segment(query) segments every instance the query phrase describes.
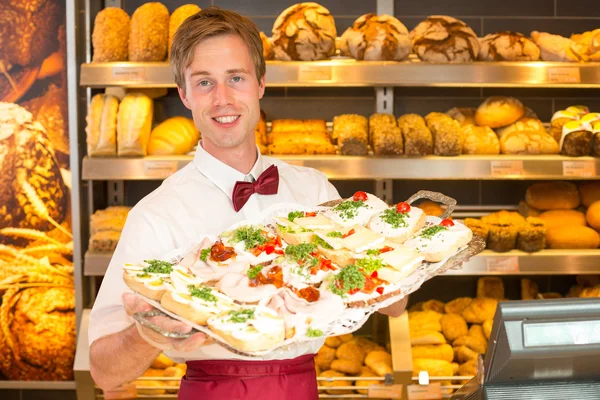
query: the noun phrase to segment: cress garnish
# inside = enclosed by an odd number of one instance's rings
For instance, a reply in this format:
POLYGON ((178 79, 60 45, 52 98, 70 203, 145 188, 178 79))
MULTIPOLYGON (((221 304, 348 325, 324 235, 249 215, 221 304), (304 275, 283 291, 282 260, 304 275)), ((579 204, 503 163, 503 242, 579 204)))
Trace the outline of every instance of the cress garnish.
POLYGON ((245 242, 245 250, 252 249, 258 245, 262 245, 266 243, 267 239, 264 234, 260 228, 256 228, 252 226, 248 226, 246 227, 241 227, 235 230, 232 240, 235 244, 236 243, 243 241, 245 242))
POLYGON ((434 225, 432 226, 427 228, 423 230, 421 234, 419 236, 425 239, 430 239, 436 234, 443 231, 448 230, 448 228, 440 225, 434 225))
POLYGON ((360 259, 356 260, 356 265, 361 268, 369 275, 378 270, 384 267, 383 261, 381 259, 368 256, 360 259))
POLYGON ((209 256, 211 252, 211 250, 210 248, 206 248, 201 251, 200 258, 201 260, 206 262, 207 261, 209 256))
POLYGON ((143 269, 143 272, 147 274, 170 274, 172 271, 173 264, 165 261, 153 259, 154 260, 144 260, 145 263, 149 264, 149 266, 143 269))
POLYGON ((333 212, 334 211, 339 214, 341 218, 345 220, 355 218, 358 214, 358 210, 363 207, 367 208, 367 204, 361 200, 356 201, 354 200, 348 200, 339 204, 333 208, 333 212))
POLYGON ((398 212, 393 209, 389 208, 384 210, 380 218, 385 222, 390 225, 395 229, 402 227, 407 227, 408 225, 405 219, 406 219, 407 213, 398 212))
POLYGON ((244 309, 246 310, 237 311, 233 310, 228 313, 229 317, 228 321, 230 321, 236 323, 244 323, 248 321, 249 320, 254 318, 254 310, 252 309, 244 309))
POLYGON ((310 327, 308 327, 306 334, 307 337, 311 337, 311 338, 324 336, 322 330, 316 329, 314 329, 310 327))
POLYGON ((293 222, 295 218, 299 218, 304 217, 304 212, 300 211, 293 211, 289 213, 288 212, 288 217, 287 217, 290 222, 293 222))
POLYGON ((216 303, 218 299, 217 298, 212 292, 211 288, 203 286, 204 287, 197 287, 193 285, 188 285, 188 289, 191 296, 199 298, 203 300, 212 302, 216 303))
POLYGON ((340 296, 344 296, 350 292, 357 291, 363 289, 365 284, 366 278, 357 265, 348 265, 340 270, 340 272, 335 276, 335 280, 329 284, 328 288, 335 294, 340 296))
POLYGON ((337 231, 331 231, 333 232, 329 232, 325 235, 328 237, 337 238, 342 238, 343 236, 343 234, 341 232, 337 231))
POLYGON ((320 246, 327 249, 332 249, 334 248, 330 245, 324 240, 318 236, 316 235, 314 235, 312 239, 312 242, 318 246, 320 246))
POLYGON ((263 268, 263 266, 262 265, 258 265, 249 268, 247 274, 250 280, 251 279, 255 279, 261 271, 263 268))

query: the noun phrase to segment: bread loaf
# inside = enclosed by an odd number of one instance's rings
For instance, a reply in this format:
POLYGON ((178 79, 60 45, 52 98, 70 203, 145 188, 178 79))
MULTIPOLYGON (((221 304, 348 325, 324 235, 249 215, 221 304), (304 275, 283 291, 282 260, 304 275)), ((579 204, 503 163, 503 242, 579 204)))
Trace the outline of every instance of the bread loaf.
POLYGON ((541 218, 529 217, 526 220, 526 224, 522 225, 519 232, 517 240, 517 249, 527 252, 536 252, 545 248, 545 243, 546 229, 544 221, 541 218))
POLYGON ((468 62, 476 60, 479 50, 479 43, 476 35, 470 27, 464 22, 449 16, 431 16, 417 25, 411 32, 411 36, 413 41, 413 52, 423 61, 443 63, 450 62, 468 62))
POLYGON ((412 45, 408 30, 399 20, 392 16, 388 15, 378 15, 371 13, 360 16, 343 34, 340 39, 342 42, 341 46, 348 50, 349 55, 358 60, 382 61, 387 60, 394 60, 399 61, 405 59, 410 52, 412 45))
POLYGON ((461 128, 461 132, 463 139, 462 154, 478 154, 482 155, 489 154, 494 155, 500 153, 500 143, 497 135, 491 128, 484 126, 466 125, 461 128))
POLYGON ((263 48, 263 56, 265 60, 272 60, 273 58, 273 48, 270 39, 261 31, 259 33, 261 40, 263 48))
POLYGON ((364 116, 353 114, 345 114, 334 117, 332 138, 337 141, 339 150, 342 155, 366 155, 368 152, 368 137, 369 133, 367 120, 364 116))
POLYGON ((568 156, 576 157, 590 155, 592 150, 592 140, 593 136, 592 127, 589 123, 582 120, 575 121, 569 121, 563 125, 561 138, 559 144, 561 150, 561 154, 568 156))
POLYGON ((565 110, 561 110, 554 113, 551 119, 551 129, 550 133, 558 143, 561 140, 563 127, 567 122, 571 121, 575 121, 579 119, 579 115, 573 112, 569 112, 565 110))
POLYGON ((560 209, 556 210, 551 210, 543 212, 539 217, 544 223, 547 229, 550 229, 565 226, 586 226, 586 217, 584 213, 580 211, 576 210, 567 210, 560 209))
POLYGON ((269 153, 274 154, 335 154, 335 148, 331 143, 328 135, 324 132, 287 132, 269 136, 272 143, 268 145, 268 149, 269 153))
POLYGON ((125 96, 121 102, 119 109, 117 120, 117 130, 118 156, 147 156, 147 151, 148 143, 151 131, 153 112, 153 102, 148 96, 138 93, 133 93, 125 96))
POLYGON ((183 155, 191 151, 194 146, 198 143, 199 137, 199 133, 195 125, 193 120, 179 116, 167 119, 153 129, 151 133, 148 145, 148 155, 183 155))
POLYGON ((433 154, 433 137, 431 132, 427 126, 424 119, 420 115, 414 114, 406 114, 398 118, 398 125, 402 134, 404 143, 404 154, 410 156, 421 156, 433 154))
POLYGON ((128 61, 128 45, 130 25, 130 17, 123 9, 115 7, 106 7, 97 13, 94 23, 94 27, 92 35, 93 55, 92 62, 107 62, 128 61))
POLYGON ((591 204, 586 213, 586 218, 589 225, 593 228, 598 231, 600 231, 600 200, 591 204))
POLYGON ((326 8, 316 3, 308 2, 291 5, 279 15, 274 24, 272 31, 272 37, 274 56, 276 60, 291 61, 289 60, 310 61, 326 59, 335 54, 335 39, 337 35, 334 19, 326 8))
POLYGON ((497 277, 484 277, 478 279, 477 284, 477 298, 486 298, 504 299, 504 287, 502 279, 497 277))
POLYGON ((453 156, 460 155, 462 150, 462 137, 459 126, 457 121, 445 114, 436 112, 433 112, 428 114, 425 118, 427 126, 432 133, 434 149, 434 154, 444 156, 453 156))
POLYGON ((600 200, 600 182, 587 182, 579 185, 579 190, 581 197, 581 202, 583 206, 588 207, 593 203, 600 200))
POLYGON ((559 35, 555 35, 544 32, 533 31, 531 33, 531 37, 535 43, 540 47, 540 56, 543 61, 574 62, 587 61, 587 49, 586 47, 575 42, 568 38, 563 37, 559 35))
POLYGON ((177 30, 182 23, 189 17, 201 11, 200 7, 195 4, 186 4, 181 6, 174 10, 169 19, 168 36, 168 52, 169 58, 171 53, 171 47, 174 35, 177 30))
POLYGON ((375 155, 398 155, 403 153, 403 140, 401 132, 397 126, 394 116, 389 114, 373 114, 369 120, 369 124, 372 148, 375 155))
POLYGON ((456 120, 461 126, 471 125, 475 125, 475 117, 476 109, 472 108, 462 108, 454 107, 446 112, 449 116, 456 120))
POLYGON ((576 186, 572 183, 568 182, 543 182, 530 185, 526 192, 526 200, 527 204, 540 210, 572 209, 577 208, 580 204, 580 196, 576 186))
POLYGON ((501 154, 557 154, 559 151, 559 146, 552 136, 548 134, 540 121, 528 118, 523 118, 518 121, 508 126, 497 131, 500 141, 501 154))
POLYGON ((269 136, 269 144, 273 142, 272 138, 276 137, 278 133, 295 132, 319 132, 326 133, 327 131, 326 124, 324 120, 308 120, 286 119, 273 120, 272 125, 271 133, 269 136))
POLYGON ((115 96, 103 94, 98 94, 93 96, 89 105, 86 120, 86 126, 85 130, 86 134, 87 152, 88 156, 116 156, 117 152, 116 131, 117 117, 119 106, 119 101, 115 96))
POLYGON ((476 110, 475 119, 477 125, 483 126, 487 126, 491 128, 497 128, 509 125, 517 121, 523 117, 525 110, 523 104, 517 99, 512 97, 494 96, 486 99, 476 110))
POLYGON ((506 31, 493 34, 489 34, 479 40, 480 48, 478 57, 480 61, 535 61, 539 60, 540 54, 540 49, 534 42, 520 33, 506 31))
POLYGON ((584 226, 563 226, 556 228, 548 229, 546 239, 548 247, 552 249, 596 249, 600 244, 600 237, 598 233, 591 228, 584 226))
POLYGON ((169 29, 169 13, 167 8, 162 4, 158 2, 150 2, 142 5, 132 14, 129 36, 129 61, 147 62, 152 61, 164 61, 167 55, 169 29))

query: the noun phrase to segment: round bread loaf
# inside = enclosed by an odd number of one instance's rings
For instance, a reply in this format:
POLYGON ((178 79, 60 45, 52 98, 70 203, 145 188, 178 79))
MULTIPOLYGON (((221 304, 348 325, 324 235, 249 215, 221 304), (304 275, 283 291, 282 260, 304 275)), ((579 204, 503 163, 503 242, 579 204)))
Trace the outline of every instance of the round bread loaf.
POLYGON ((180 116, 167 119, 153 129, 151 133, 147 148, 149 155, 183 155, 191 151, 193 147, 199 140, 199 133, 193 121, 193 120, 180 116))
POLYGON ((501 154, 557 154, 559 151, 559 146, 555 139, 547 133, 540 120, 528 118, 521 118, 520 120, 504 128, 495 130, 500 138, 501 154))
POLYGON ((293 5, 284 10, 275 21, 272 31, 273 50, 275 59, 286 61, 294 60, 307 61, 326 59, 335 54, 335 39, 337 34, 334 19, 326 8, 314 2, 307 2, 293 5))
POLYGON ((411 31, 411 35, 413 42, 413 50, 422 61, 445 63, 448 62, 468 62, 476 60, 479 52, 479 42, 475 33, 467 24, 460 20, 447 16, 431 16, 420 23, 411 31))
POLYGON ((174 10, 169 19, 168 42, 168 54, 170 58, 171 47, 174 35, 177 30, 182 23, 189 17, 201 11, 200 7, 194 4, 186 4, 181 6, 174 10))
POLYGON ((352 26, 345 31, 341 38, 340 48, 357 60, 369 60, 373 61, 388 60, 402 60, 406 58, 410 52, 412 45, 408 30, 399 20, 392 16, 388 15, 379 15, 370 13, 361 16, 354 22, 352 26))
POLYGON ((509 125, 519 120, 524 114, 525 110, 523 104, 517 99, 512 97, 494 96, 485 100, 478 108, 475 115, 475 121, 477 125, 483 126, 487 126, 491 128, 497 128, 509 125))
POLYGON ((531 185, 526 192, 526 203, 531 207, 541 210, 574 209, 580 205, 580 196, 576 186, 572 183, 568 182, 544 182, 531 185))
POLYGON ((462 154, 500 154, 500 145, 499 140, 495 132, 491 128, 484 126, 466 125, 461 128, 461 131, 463 139, 462 148, 462 154))
POLYGON ((478 59, 481 61, 534 61, 539 60, 540 54, 540 49, 534 42, 520 33, 506 31, 492 34, 479 39, 480 46, 478 59))
POLYGON ((581 197, 581 201, 583 206, 588 207, 593 203, 600 200, 600 182, 589 182, 580 184, 579 189, 581 197))
POLYGON ((461 126, 470 125, 475 125, 475 120, 474 120, 476 109, 472 108, 464 108, 454 107, 446 112, 449 116, 456 120, 461 126))
POLYGON ((586 218, 589 225, 593 228, 597 230, 600 230, 600 201, 595 201, 597 202, 592 203, 588 209, 586 214, 586 218))
POLYGON ((584 213, 580 211, 576 210, 548 210, 550 211, 543 212, 538 218, 542 219, 546 228, 549 229, 557 227, 568 226, 586 226, 586 217, 584 213))
POLYGON ((546 238, 548 248, 553 249, 596 249, 600 244, 600 235, 594 229, 584 226, 561 226, 563 227, 552 228, 547 231, 546 238))
POLYGON ((263 50, 263 56, 265 60, 269 60, 273 59, 273 50, 272 45, 269 38, 261 31, 259 34, 262 42, 263 50))
POLYGON ((93 62, 105 62, 128 61, 128 44, 130 24, 130 17, 123 9, 115 7, 107 7, 96 14, 92 36, 93 52, 93 62))

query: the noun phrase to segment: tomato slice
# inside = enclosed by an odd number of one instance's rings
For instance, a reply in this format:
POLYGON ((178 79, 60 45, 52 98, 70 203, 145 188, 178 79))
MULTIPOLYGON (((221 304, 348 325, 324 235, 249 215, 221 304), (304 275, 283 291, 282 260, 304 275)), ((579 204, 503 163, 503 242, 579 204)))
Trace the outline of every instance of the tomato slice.
POLYGON ((373 271, 373 273, 371 275, 372 278, 378 278, 378 275, 377 271, 373 271))
POLYGON ((440 225, 445 227, 449 227, 454 226, 454 222, 452 220, 448 219, 443 219, 445 220, 441 221, 440 225))
POLYGON ((396 206, 396 212, 399 213, 406 213, 410 211, 411 210, 411 206, 406 202, 399 202, 396 206))
POLYGON ((393 249, 395 248, 388 246, 384 246, 383 248, 379 250, 380 255, 381 254, 395 250, 393 249))
POLYGON ((360 289, 356 288, 357 289, 353 289, 348 292, 349 295, 352 295, 358 292, 359 292, 360 289))
POLYGON ((284 253, 285 255, 284 250, 280 249, 276 249, 275 248, 274 253, 280 255, 284 255, 284 253))
POLYGON ((268 256, 269 255, 272 254, 275 250, 275 246, 271 245, 266 245, 265 247, 264 245, 264 250, 268 256))
POLYGON ((317 213, 315 212, 306 212, 305 215, 305 217, 316 217, 317 215, 317 213))
POLYGON ((346 237, 350 236, 355 233, 355 229, 350 229, 347 233, 342 236, 342 238, 348 238, 346 237))
POLYGON ((366 201, 368 200, 368 196, 366 192, 362 191, 357 191, 353 196, 353 200, 356 201, 366 201))
POLYGON ((384 291, 384 287, 380 287, 382 286, 376 288, 377 294, 378 292, 381 296, 382 295, 384 291))

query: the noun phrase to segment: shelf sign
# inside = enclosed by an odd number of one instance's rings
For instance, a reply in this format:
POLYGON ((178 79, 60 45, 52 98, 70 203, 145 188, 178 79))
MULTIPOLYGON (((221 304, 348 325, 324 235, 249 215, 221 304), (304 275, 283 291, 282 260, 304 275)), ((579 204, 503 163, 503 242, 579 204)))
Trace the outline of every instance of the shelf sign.
POLYGON ((298 74, 298 81, 332 81, 332 66, 303 65, 299 67, 298 74))
POLYGON ((145 67, 132 66, 118 67, 112 67, 112 80, 122 82, 137 82, 144 81, 146 77, 146 71, 145 67))
POLYGON ((491 176, 494 177, 519 176, 523 175, 523 160, 515 160, 513 161, 509 160, 507 161, 492 161, 490 166, 491 170, 491 176))
POLYGON ((519 266, 519 258, 516 256, 506 256, 504 257, 490 257, 486 259, 487 265, 487 271, 495 273, 518 273, 520 269, 519 266))
POLYGON ((408 385, 407 390, 408 400, 435 400, 442 399, 441 383, 430 383, 427 385, 408 385))
POLYGON ((579 67, 551 67, 547 69, 548 79, 549 83, 581 83, 580 71, 579 67))
POLYGON ((572 177, 592 177, 596 176, 596 170, 594 161, 563 161, 563 176, 572 177))
POLYGON ((392 385, 372 385, 368 386, 368 398, 377 398, 398 399, 402 399, 403 388, 403 384, 394 384, 392 385))
POLYGON ((165 178, 178 171, 178 161, 170 161, 158 160, 156 161, 144 161, 144 175, 147 177, 161 178, 165 178))

